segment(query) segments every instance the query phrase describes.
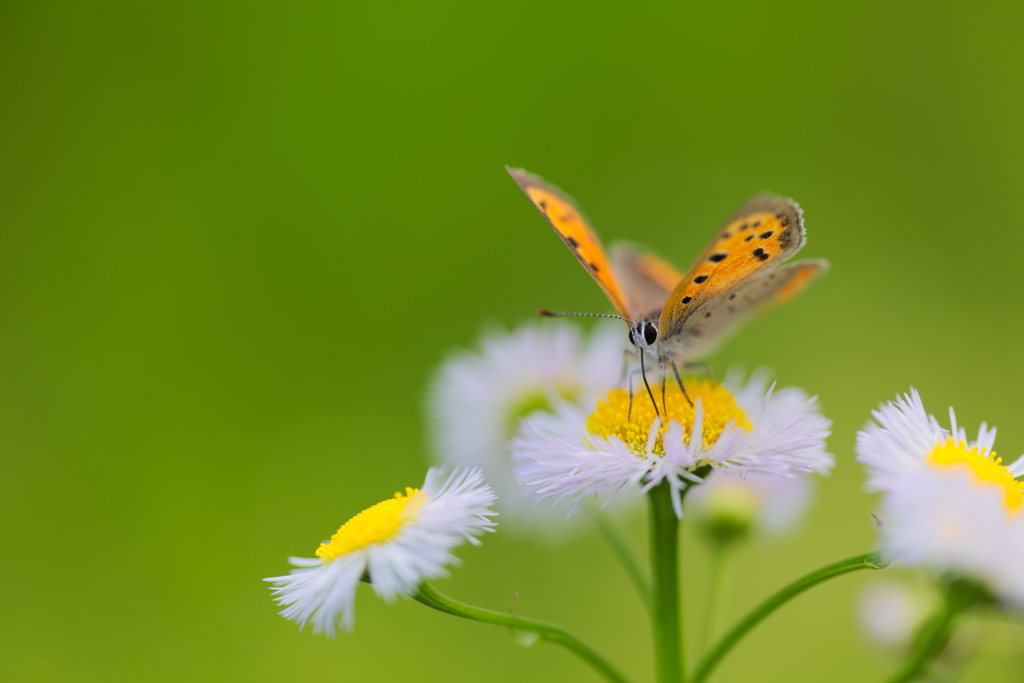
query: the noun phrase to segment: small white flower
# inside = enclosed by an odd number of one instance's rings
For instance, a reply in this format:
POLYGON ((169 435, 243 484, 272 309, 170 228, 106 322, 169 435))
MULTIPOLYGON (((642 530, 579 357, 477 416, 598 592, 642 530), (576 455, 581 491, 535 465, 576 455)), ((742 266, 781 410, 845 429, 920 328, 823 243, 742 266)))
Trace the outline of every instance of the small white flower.
POLYGON ((1015 479, 1024 468, 1024 457, 1007 468, 992 450, 996 431, 982 424, 975 440, 969 441, 950 408, 951 429, 942 428, 934 417, 926 413, 918 393, 913 391, 872 413, 877 423, 869 423, 857 436, 857 457, 868 469, 867 489, 882 492, 883 545, 888 558, 909 565, 926 567, 938 573, 950 573, 978 581, 1004 600, 1024 606, 1024 483, 1015 479))
POLYGON ((819 415, 817 401, 795 388, 769 389, 764 375, 756 375, 745 384, 734 374, 721 385, 708 380, 684 379, 692 406, 674 381, 667 384, 663 403, 660 385, 654 393, 663 416, 658 416, 647 393, 634 395, 632 403, 625 389, 615 389, 594 405, 559 404, 555 413, 534 414, 524 420, 513 444, 518 479, 538 500, 567 498, 577 502, 590 494, 608 498, 625 486, 638 487, 641 494, 665 481, 670 485, 676 515, 682 516, 681 491, 703 480, 693 472, 707 465, 737 473, 763 473, 781 476, 828 470, 834 461, 824 449, 824 440, 829 434, 830 421, 819 415))
POLYGON ((880 644, 895 648, 903 648, 909 645, 916 630, 938 606, 937 596, 921 585, 911 586, 904 582, 887 579, 877 579, 868 583, 861 592, 858 601, 858 615, 862 626, 869 637, 880 644))
POLYGON ((719 469, 712 472, 701 486, 694 487, 687 495, 683 508, 696 523, 714 536, 744 536, 748 534, 760 536, 781 536, 792 530, 812 502, 814 495, 814 485, 810 475, 780 476, 754 472, 743 474, 733 474, 728 470, 719 469))
POLYGON ((550 521, 552 516, 550 509, 534 507, 513 477, 509 443, 521 417, 563 402, 589 401, 621 379, 625 365, 623 352, 626 335, 619 325, 599 325, 586 341, 577 326, 560 320, 526 325, 512 332, 494 331, 482 337, 480 352, 460 351, 441 366, 430 390, 429 403, 434 454, 439 461, 459 466, 479 466, 500 497, 496 505, 504 516, 504 522, 525 522, 531 527, 550 521))
POLYGON ((497 513, 488 509, 496 498, 477 470, 456 471, 447 476, 438 468, 431 468, 420 491, 410 488, 361 512, 342 525, 329 542, 322 543, 316 552, 317 558, 288 558, 291 564, 299 568, 288 575, 264 579, 273 583, 272 591, 277 602, 284 607, 282 615, 299 623, 300 628, 312 620, 314 632, 334 637, 337 623, 343 633, 352 631, 356 587, 364 575, 368 576, 376 593, 390 603, 399 595, 412 596, 423 581, 448 575, 446 565, 458 565, 458 560, 450 551, 466 542, 479 545, 478 534, 494 530, 495 522, 489 518, 497 513))

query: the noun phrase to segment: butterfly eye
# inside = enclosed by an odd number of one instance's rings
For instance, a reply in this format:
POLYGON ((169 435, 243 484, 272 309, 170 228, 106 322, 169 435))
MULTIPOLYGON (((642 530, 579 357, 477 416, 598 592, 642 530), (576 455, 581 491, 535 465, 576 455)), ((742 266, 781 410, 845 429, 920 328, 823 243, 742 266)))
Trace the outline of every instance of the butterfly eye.
POLYGON ((635 328, 631 326, 628 331, 628 337, 629 343, 635 346, 637 344, 636 343, 634 335, 635 328))
POLYGON ((644 340, 649 345, 653 345, 657 341, 658 335, 657 327, 652 323, 649 322, 645 324, 644 331, 644 340))

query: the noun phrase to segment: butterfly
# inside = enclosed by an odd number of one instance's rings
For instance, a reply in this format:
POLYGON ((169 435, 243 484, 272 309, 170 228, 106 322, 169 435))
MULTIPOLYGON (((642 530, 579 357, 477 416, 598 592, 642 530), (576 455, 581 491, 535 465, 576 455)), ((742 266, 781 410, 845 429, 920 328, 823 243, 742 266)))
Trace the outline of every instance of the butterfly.
POLYGON ((792 298, 830 267, 825 259, 807 259, 779 266, 803 246, 805 239, 801 208, 792 200, 768 194, 757 195, 743 204, 729 216, 691 267, 683 274, 664 260, 624 244, 613 245, 610 259, 587 219, 568 195, 539 177, 521 169, 505 168, 604 292, 618 315, 566 314, 538 311, 542 315, 593 315, 623 319, 629 327, 629 341, 640 355, 640 371, 656 411, 658 407, 647 381, 645 357, 649 356, 662 371, 662 392, 669 367, 683 388, 677 364, 709 353, 746 317, 792 298))

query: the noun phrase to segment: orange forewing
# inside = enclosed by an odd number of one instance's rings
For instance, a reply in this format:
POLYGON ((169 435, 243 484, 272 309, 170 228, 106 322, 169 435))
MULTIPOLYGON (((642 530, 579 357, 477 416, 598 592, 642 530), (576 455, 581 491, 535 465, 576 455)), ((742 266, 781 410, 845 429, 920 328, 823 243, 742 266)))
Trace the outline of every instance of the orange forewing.
POLYGON ((599 239, 571 198, 552 185, 523 170, 506 167, 510 174, 601 288, 619 314, 628 317, 629 304, 622 287, 615 275, 599 239))
POLYGON ((662 324, 659 329, 663 336, 677 333, 690 313, 703 303, 731 289, 762 269, 781 263, 802 246, 804 237, 800 208, 791 201, 768 195, 761 195, 747 202, 728 219, 705 250, 668 297, 661 314, 662 324))

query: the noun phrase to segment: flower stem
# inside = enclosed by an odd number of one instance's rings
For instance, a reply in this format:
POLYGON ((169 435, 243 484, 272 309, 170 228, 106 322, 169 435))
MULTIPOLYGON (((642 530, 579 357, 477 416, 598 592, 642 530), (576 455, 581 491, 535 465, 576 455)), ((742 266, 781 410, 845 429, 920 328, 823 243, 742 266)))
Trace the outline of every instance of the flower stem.
POLYGON ((804 591, 824 581, 861 569, 881 569, 887 565, 882 561, 880 552, 876 551, 851 557, 820 568, 789 584, 768 598, 750 612, 717 642, 702 659, 688 683, 701 683, 706 680, 721 660, 747 633, 778 608, 804 591))
POLYGON ((653 577, 651 593, 652 598, 651 613, 655 644, 657 683, 682 683, 684 667, 679 578, 679 549, 678 534, 679 522, 672 505, 671 490, 667 481, 649 490, 648 496, 650 504, 650 552, 653 577))
POLYGON ((699 634, 701 654, 705 654, 707 650, 707 645, 719 630, 719 623, 725 607, 732 564, 730 560, 733 556, 735 546, 733 542, 719 541, 711 544, 710 551, 711 555, 710 578, 708 590, 708 600, 703 631, 699 634))
POLYGON ((628 679, 601 655, 573 634, 557 626, 540 621, 472 606, 459 602, 441 593, 424 581, 413 599, 427 606, 445 613, 485 623, 497 625, 516 630, 534 633, 543 641, 562 645, 590 666, 607 681, 614 683, 628 683, 628 679))
POLYGON ((923 672, 926 665, 940 653, 948 642, 954 621, 960 614, 980 598, 979 591, 973 586, 963 581, 954 581, 948 588, 941 610, 924 625, 916 641, 916 646, 905 664, 892 676, 888 679, 887 683, 904 683, 913 679, 923 672))
POLYGON ((625 540, 601 509, 588 504, 587 509, 598 528, 622 565, 637 592, 640 596, 645 606, 650 610, 651 600, 651 591, 649 583, 645 574, 625 540))

